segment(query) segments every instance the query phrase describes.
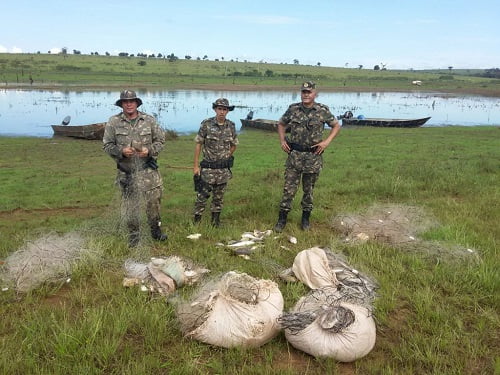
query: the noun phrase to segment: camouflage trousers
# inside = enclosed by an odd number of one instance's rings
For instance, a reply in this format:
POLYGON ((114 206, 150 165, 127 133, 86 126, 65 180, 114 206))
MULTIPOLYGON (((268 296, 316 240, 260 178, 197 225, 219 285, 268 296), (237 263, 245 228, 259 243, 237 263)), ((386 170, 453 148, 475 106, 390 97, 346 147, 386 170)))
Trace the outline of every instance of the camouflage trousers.
POLYGON ((285 180, 282 199, 280 203, 280 210, 290 211, 292 206, 292 202, 298 190, 302 178, 303 196, 301 202, 302 211, 312 211, 313 207, 313 192, 315 184, 319 176, 319 173, 303 173, 293 168, 287 168, 285 171, 285 180))
POLYGON ((214 184, 210 184, 206 183, 201 192, 197 192, 194 208, 194 215, 201 215, 205 210, 206 204, 212 193, 211 212, 221 212, 223 207, 223 202, 224 194, 228 183, 214 184))
POLYGON ((141 216, 144 209, 147 217, 148 225, 151 227, 156 227, 161 220, 160 211, 161 206, 162 188, 161 186, 145 191, 143 191, 134 183, 125 184, 121 182, 120 187, 122 194, 122 204, 121 211, 122 219, 126 222, 129 233, 135 233, 139 232, 141 216))

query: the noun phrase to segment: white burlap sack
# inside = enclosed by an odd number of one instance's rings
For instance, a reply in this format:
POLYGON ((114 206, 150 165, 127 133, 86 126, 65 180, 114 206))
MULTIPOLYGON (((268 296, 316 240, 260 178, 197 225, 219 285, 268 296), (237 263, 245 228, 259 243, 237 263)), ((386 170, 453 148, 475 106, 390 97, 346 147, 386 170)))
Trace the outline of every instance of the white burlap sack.
POLYGON ((186 332, 186 336, 210 344, 227 348, 239 346, 246 347, 258 347, 264 344, 277 335, 280 329, 276 319, 282 314, 284 304, 282 295, 276 283, 269 280, 258 280, 247 275, 234 272, 229 272, 223 276, 221 280, 215 283, 207 299, 203 292, 192 303, 180 307, 178 314, 181 324, 190 318, 185 314, 192 314, 197 308, 199 317, 203 315, 203 322, 193 330, 186 332), (199 304, 204 304, 201 308, 201 313, 199 304))
MULTIPOLYGON (((337 305, 325 306, 315 316, 314 321, 299 331, 285 328, 285 336, 289 343, 294 347, 316 357, 327 357, 332 358, 341 362, 352 362, 368 354, 374 348, 376 337, 376 327, 373 318, 365 307, 344 302, 342 302, 337 305), (354 320, 347 327, 337 330, 334 326, 339 321, 331 317, 336 316, 339 308, 350 311, 351 317, 354 316, 354 320)), ((301 314, 297 312, 294 314, 301 314)))
POLYGON ((329 266, 328 259, 323 249, 314 246, 313 248, 307 249, 300 252, 296 255, 292 268, 295 277, 312 289, 317 289, 322 287, 336 285, 337 283, 337 279, 334 271, 329 266))

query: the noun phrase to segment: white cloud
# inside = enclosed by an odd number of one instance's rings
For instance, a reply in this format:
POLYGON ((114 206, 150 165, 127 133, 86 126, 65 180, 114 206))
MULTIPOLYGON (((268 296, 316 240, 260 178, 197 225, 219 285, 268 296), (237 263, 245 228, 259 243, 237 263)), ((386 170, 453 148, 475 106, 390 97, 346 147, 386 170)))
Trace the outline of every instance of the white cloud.
POLYGON ((15 46, 10 49, 10 50, 6 47, 2 45, 0 45, 0 53, 21 53, 23 52, 21 48, 15 46))
POLYGON ((50 53, 53 54, 58 54, 62 52, 62 49, 58 47, 54 47, 50 49, 50 53))

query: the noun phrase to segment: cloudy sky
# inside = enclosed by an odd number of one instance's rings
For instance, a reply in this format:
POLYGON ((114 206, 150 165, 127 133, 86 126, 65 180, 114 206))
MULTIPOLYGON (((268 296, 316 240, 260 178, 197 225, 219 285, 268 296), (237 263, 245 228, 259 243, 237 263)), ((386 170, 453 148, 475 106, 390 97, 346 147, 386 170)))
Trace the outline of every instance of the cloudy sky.
POLYGON ((154 0, 131 1, 127 0, 46 1, 17 0, 2 3, 2 20, 0 24, 0 52, 25 53, 56 52, 65 46, 70 54, 77 49, 84 54, 108 52, 113 55, 123 52, 134 54, 141 53, 166 55, 172 53, 181 58, 187 55, 212 59, 263 61, 270 63, 292 63, 295 58, 302 64, 344 67, 359 67, 372 68, 377 64, 384 64, 388 69, 467 68, 500 68, 500 0, 458 0, 380 1, 354 0, 348 1, 326 0, 309 1, 255 0, 182 1, 154 0))

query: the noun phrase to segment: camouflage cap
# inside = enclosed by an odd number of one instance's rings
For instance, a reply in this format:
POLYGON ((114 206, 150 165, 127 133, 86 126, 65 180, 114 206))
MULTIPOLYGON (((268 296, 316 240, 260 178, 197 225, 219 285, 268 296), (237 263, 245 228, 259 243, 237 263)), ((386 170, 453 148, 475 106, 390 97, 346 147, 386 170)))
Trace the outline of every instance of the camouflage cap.
POLYGON ((230 111, 234 110, 235 105, 231 106, 229 105, 229 101, 225 98, 219 98, 213 103, 212 104, 212 108, 214 109, 217 107, 223 107, 228 108, 229 112, 230 111))
POLYGON ((121 107, 122 105, 122 101, 125 100, 134 100, 136 101, 138 106, 142 105, 142 100, 139 98, 137 96, 135 92, 136 91, 129 90, 125 90, 120 93, 120 99, 115 102, 115 105, 121 107))
POLYGON ((311 91, 315 89, 316 85, 314 82, 310 81, 305 81, 307 82, 302 83, 301 87, 301 91, 311 91))

